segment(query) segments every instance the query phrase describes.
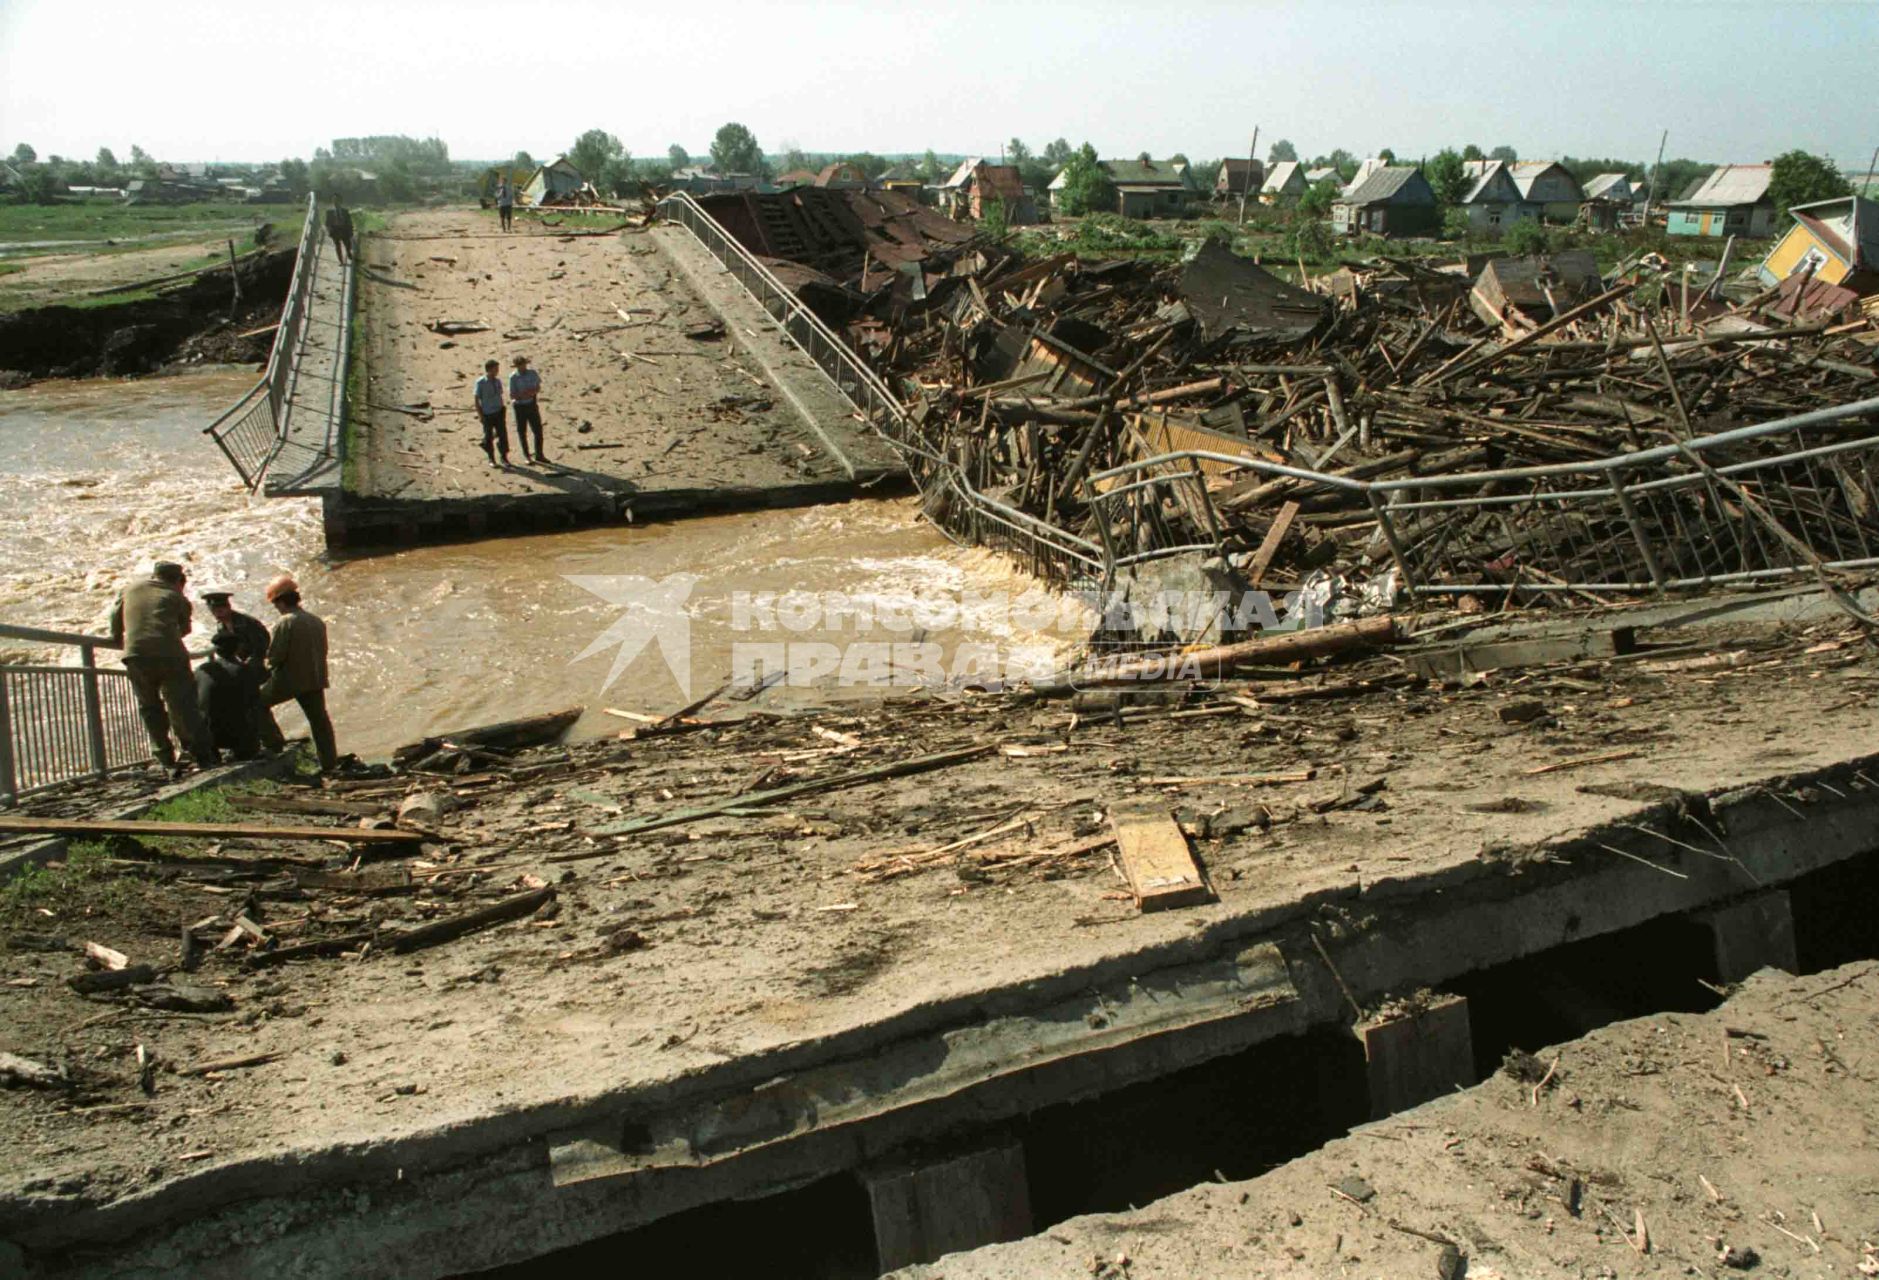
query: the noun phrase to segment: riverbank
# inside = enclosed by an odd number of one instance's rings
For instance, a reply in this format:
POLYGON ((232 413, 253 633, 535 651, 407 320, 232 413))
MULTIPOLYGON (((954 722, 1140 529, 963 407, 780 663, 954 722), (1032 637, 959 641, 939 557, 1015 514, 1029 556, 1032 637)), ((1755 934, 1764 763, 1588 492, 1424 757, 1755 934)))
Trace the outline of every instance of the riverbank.
MULTIPOLYGON (((1115 706, 932 694, 783 719, 726 705, 641 736, 471 759, 470 770, 241 801, 256 821, 327 823, 332 839, 422 794, 421 849, 362 861, 322 840, 117 848, 104 895, 43 898, 8 927, 4 992, 14 1053, 64 1067, 70 1083, 0 1095, 0 1131, 30 1158, 0 1185, 0 1233, 26 1250, 40 1274, 125 1274, 144 1266, 228 1276, 287 1266, 300 1275, 437 1275, 533 1257, 699 1206, 766 1194, 850 1171, 933 1134, 1000 1123, 1309 1029, 1457 975, 1699 910, 1852 862, 1872 849, 1871 653, 1844 621, 1772 626, 1727 620, 1639 634, 1655 653, 1514 669, 1441 686, 1396 657, 1198 691, 1183 704, 1115 706), (1145 805, 1182 824, 1211 896, 1204 904, 1143 915, 1116 867, 1114 816, 1145 805), (231 1006, 190 1015, 69 990, 83 941, 97 941, 231 1006), (177 957, 177 921, 198 921, 204 953, 192 972, 177 957), (483 914, 486 927, 410 932, 483 914)), ((765 1242, 723 1239, 700 1248, 762 1250, 765 1242)))
POLYGON ((290 240, 288 247, 257 250, 237 259, 232 278, 239 280, 239 301, 228 265, 203 270, 184 281, 168 281, 148 289, 71 296, 70 301, 0 314, 0 386, 17 386, 40 379, 141 375, 180 365, 265 362, 293 270, 295 252, 290 240))

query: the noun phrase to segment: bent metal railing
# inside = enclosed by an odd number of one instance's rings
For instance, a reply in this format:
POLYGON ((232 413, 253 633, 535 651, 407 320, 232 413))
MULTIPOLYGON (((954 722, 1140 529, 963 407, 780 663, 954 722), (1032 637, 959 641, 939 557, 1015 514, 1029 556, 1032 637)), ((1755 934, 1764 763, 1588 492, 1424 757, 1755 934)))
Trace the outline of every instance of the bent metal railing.
POLYGON ((1879 567, 1879 397, 1602 459, 1499 470, 1366 481, 1209 451, 1181 451, 1138 460, 1087 477, 1086 491, 1113 568, 1220 546, 1179 534, 1138 498, 1153 485, 1190 476, 1205 501, 1196 463, 1219 462, 1265 477, 1300 482, 1292 497, 1308 505, 1314 492, 1359 497, 1375 515, 1381 556, 1394 563, 1411 594, 1456 595, 1498 585, 1533 592, 1629 593, 1691 589, 1764 580, 1823 570, 1879 567))
POLYGON ((309 195, 292 278, 265 371, 259 381, 232 407, 204 429, 235 468, 250 491, 258 488, 282 439, 286 407, 294 391, 308 316, 319 230, 315 198, 309 195))
POLYGON ((923 495, 947 508, 950 518, 949 533, 1000 550, 1028 563, 1036 573, 1062 582, 1107 576, 1102 547, 981 493, 970 484, 960 470, 932 452, 919 435, 906 409, 867 364, 788 288, 687 193, 675 193, 659 202, 661 215, 686 229, 740 282, 792 344, 815 362, 878 434, 896 449, 923 495))
POLYGON ((119 648, 107 638, 0 624, 0 638, 78 649, 78 666, 0 662, 0 806, 11 806, 22 796, 82 778, 101 777, 113 770, 144 763, 153 755, 125 672, 97 667, 96 650, 119 648))

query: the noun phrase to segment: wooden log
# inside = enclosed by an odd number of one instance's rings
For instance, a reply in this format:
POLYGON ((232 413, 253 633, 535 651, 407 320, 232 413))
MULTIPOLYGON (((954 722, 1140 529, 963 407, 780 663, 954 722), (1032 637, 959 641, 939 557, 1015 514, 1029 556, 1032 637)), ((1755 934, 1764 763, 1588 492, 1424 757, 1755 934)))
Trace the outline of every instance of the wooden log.
POLYGON ((1096 672, 1066 672, 1047 677, 1036 685, 1038 692, 1059 697, 1097 683, 1186 679, 1192 674, 1213 675, 1237 665, 1290 663, 1370 647, 1396 644, 1399 637, 1395 618, 1384 616, 1269 636, 1167 656, 1145 657, 1096 672))
POLYGON ((253 953, 244 958, 244 965, 251 968, 268 967, 294 960, 334 955, 362 947, 373 940, 374 936, 371 932, 357 932, 283 947, 268 951, 253 953))
POLYGON ((555 898, 556 890, 550 886, 509 897, 483 908, 430 922, 391 936, 387 943, 394 952, 404 953, 451 940, 486 926, 520 918, 531 914, 555 898))
POLYGON ((1191 905, 1210 900, 1212 895, 1179 825, 1167 810, 1146 808, 1122 808, 1111 811, 1111 823, 1116 835, 1122 867, 1140 911, 1146 912, 1191 905))
POLYGON ((430 736, 396 749, 393 754, 393 764, 404 764, 431 754, 448 744, 501 749, 519 749, 557 741, 583 714, 585 707, 576 706, 553 712, 430 736))
POLYGON ((301 841, 338 840, 354 843, 415 843, 427 837, 413 832, 318 826, 275 826, 241 823, 200 823, 145 820, 80 820, 7 815, 0 817, 0 833, 5 831, 85 836, 128 836, 301 841))

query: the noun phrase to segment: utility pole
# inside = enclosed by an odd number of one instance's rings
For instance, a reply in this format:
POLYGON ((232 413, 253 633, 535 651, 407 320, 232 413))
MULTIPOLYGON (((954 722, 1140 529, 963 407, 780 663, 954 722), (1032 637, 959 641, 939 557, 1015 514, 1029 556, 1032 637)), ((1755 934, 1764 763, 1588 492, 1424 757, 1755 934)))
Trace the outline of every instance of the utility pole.
POLYGON ((1876 146, 1872 156, 1869 160, 1868 168, 1862 179, 1859 190, 1854 193, 1857 195, 1863 195, 1868 187, 1874 184, 1876 171, 1879 171, 1879 146, 1876 146))
POLYGON ((1239 209, 1239 224, 1244 225, 1246 213, 1247 197, 1251 191, 1254 168, 1257 164, 1257 141, 1260 127, 1256 125, 1249 150, 1249 165, 1242 191, 1239 209))
POLYGON ((1650 180, 1644 216, 1645 220, 1645 229, 1648 230, 1650 225, 1651 209, 1655 201, 1655 195, 1667 137, 1667 128, 1660 138, 1660 146, 1657 156, 1657 161, 1650 174, 1650 180))

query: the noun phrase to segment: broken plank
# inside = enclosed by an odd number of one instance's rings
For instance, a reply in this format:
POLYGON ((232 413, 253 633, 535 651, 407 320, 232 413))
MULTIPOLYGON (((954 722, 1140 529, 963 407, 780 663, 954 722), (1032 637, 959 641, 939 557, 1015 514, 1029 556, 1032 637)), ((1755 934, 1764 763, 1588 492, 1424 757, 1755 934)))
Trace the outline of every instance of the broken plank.
POLYGON ((1122 866, 1140 911, 1147 912, 1208 902, 1212 895, 1189 848, 1186 836, 1168 811, 1156 809, 1133 809, 1111 812, 1111 822, 1120 850, 1122 866))
POLYGON ((1287 500, 1282 506, 1247 569, 1246 580, 1250 586, 1258 588, 1301 509, 1299 502, 1287 500))
POLYGON ((0 831, 89 836, 187 837, 191 838, 271 840, 338 840, 356 843, 416 843, 426 838, 420 832, 315 826, 277 826, 241 823, 171 822, 151 820, 81 820, 0 815, 0 831))
POLYGON ((208 1061, 177 1068, 177 1074, 184 1076, 197 1076, 263 1065, 276 1061, 282 1056, 278 1051, 260 1053, 208 1061))
POLYGON ((402 953, 448 941, 491 924, 517 919, 531 914, 556 898, 556 890, 552 886, 522 893, 477 910, 430 922, 391 936, 386 944, 394 951, 402 953))

